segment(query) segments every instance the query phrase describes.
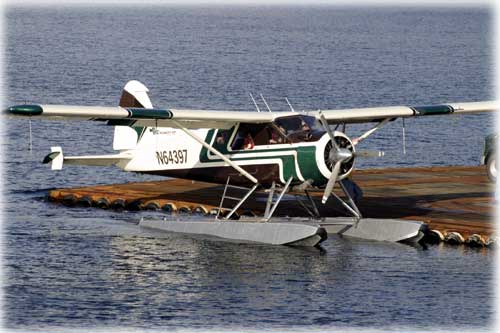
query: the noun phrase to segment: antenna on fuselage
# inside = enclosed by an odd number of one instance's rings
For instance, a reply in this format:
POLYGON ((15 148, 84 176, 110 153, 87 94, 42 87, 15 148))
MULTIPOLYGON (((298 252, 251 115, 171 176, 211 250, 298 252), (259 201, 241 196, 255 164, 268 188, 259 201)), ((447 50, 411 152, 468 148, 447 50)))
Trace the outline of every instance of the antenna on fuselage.
POLYGON ((260 96, 267 108, 269 112, 273 112, 272 111, 265 99, 261 93, 260 96))
POLYGON ((254 98, 252 94, 253 93, 249 93, 250 96, 257 110, 257 112, 260 112, 261 111, 254 98))
POLYGON ((292 112, 296 112, 293 107, 289 101, 287 97, 285 97, 285 99, 292 112))

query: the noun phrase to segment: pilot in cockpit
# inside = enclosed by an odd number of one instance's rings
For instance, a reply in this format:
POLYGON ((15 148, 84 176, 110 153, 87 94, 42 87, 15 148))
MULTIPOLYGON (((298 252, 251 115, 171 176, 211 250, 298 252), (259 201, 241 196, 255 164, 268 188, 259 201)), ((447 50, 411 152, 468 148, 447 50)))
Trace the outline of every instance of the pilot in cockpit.
POLYGON ((243 147, 245 150, 248 149, 253 149, 255 145, 254 141, 250 132, 248 132, 244 140, 244 144, 243 147))
POLYGON ((278 129, 274 128, 270 128, 270 133, 269 144, 280 144, 284 142, 282 134, 283 135, 285 135, 285 133, 284 129, 280 126, 278 129), (282 132, 281 133, 281 135, 280 134, 278 131, 282 132))
POLYGON ((302 121, 301 126, 302 131, 311 131, 311 129, 309 125, 304 121, 302 121))

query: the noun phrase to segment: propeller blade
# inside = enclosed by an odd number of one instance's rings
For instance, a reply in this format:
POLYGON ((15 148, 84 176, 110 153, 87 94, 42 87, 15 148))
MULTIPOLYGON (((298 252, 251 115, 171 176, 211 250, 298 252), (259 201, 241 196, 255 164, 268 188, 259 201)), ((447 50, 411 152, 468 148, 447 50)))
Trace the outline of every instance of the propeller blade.
POLYGON ((342 161, 338 161, 335 165, 332 171, 332 173, 328 182, 325 189, 324 194, 322 198, 322 203, 325 204, 333 190, 335 184, 339 173, 342 161))
POLYGON ((356 151, 355 154, 358 157, 376 157, 374 158, 383 157, 385 154, 385 152, 383 151, 362 150, 360 151, 356 151))
POLYGON ((339 148, 340 147, 338 147, 333 133, 325 117, 324 116, 321 111, 319 113, 320 117, 320 121, 327 132, 331 140, 334 147, 338 152, 339 148))

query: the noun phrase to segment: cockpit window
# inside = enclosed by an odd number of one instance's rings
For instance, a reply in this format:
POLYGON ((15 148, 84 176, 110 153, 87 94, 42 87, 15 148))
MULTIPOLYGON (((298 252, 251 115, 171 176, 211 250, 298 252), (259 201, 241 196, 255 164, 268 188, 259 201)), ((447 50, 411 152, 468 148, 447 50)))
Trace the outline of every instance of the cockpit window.
POLYGON ((215 149, 219 150, 220 151, 226 150, 232 131, 233 133, 234 127, 231 127, 233 128, 223 130, 219 130, 217 131, 215 140, 213 145, 215 149))
MULTIPOLYGON (((304 115, 294 115, 278 118, 272 123, 264 123, 260 124, 250 123, 240 123, 229 145, 232 150, 245 150, 254 149, 255 146, 263 146, 279 144, 286 144, 295 142, 314 141, 318 140, 320 136, 324 131, 315 117, 304 115)), ((233 129, 226 131, 220 131, 217 136, 214 145, 227 144, 227 139, 228 135, 233 129)))
POLYGON ((256 146, 278 144, 282 144, 288 142, 283 132, 272 123, 258 124, 241 123, 237 131, 231 144, 231 150, 245 150, 252 149, 256 146))
POLYGON ((283 132, 290 141, 295 142, 298 140, 309 141, 311 137, 311 133, 314 131, 322 130, 316 118, 311 116, 299 115, 294 116, 279 118, 274 121, 278 129, 283 132))

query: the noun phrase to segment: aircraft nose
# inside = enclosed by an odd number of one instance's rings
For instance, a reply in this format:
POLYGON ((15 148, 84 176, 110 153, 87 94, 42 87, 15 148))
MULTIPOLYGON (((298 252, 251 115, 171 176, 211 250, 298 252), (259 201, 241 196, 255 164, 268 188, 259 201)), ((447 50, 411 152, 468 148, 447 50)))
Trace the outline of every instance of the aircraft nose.
POLYGON ((39 115, 43 113, 43 108, 39 105, 34 105, 24 104, 22 105, 17 105, 11 106, 4 110, 5 113, 13 115, 28 116, 34 116, 39 115))

